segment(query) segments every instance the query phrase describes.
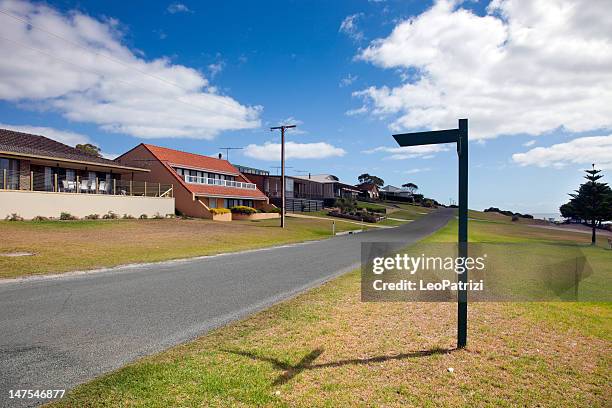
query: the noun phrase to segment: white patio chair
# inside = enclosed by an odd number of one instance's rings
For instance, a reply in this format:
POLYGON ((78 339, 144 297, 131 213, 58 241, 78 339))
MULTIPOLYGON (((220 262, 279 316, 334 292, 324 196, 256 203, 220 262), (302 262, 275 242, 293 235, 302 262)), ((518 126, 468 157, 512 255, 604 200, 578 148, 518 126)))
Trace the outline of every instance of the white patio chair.
POLYGON ((75 192, 76 190, 76 181, 67 181, 67 187, 69 192, 75 192))
POLYGON ((80 185, 80 191, 83 192, 88 192, 88 180, 81 180, 80 185))
POLYGON ((66 192, 67 191, 69 190, 69 185, 67 180, 62 180, 62 191, 66 192))
POLYGON ((105 194, 107 193, 106 188, 106 181, 100 181, 98 191, 101 193, 105 194))
POLYGON ((95 179, 90 181, 89 186, 90 193, 96 193, 96 181, 95 179))

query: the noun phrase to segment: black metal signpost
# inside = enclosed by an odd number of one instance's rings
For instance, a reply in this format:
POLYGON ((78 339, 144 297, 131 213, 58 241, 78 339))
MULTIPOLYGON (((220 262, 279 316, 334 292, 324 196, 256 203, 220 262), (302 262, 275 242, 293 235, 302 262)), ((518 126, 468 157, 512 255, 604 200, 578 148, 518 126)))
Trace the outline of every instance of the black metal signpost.
MULTIPOLYGON (((458 224, 458 254, 460 258, 467 258, 468 226, 468 119, 459 119, 457 129, 453 129, 433 131, 398 134, 393 136, 400 146, 412 146, 449 143, 456 143, 459 164, 458 169, 458 224)), ((457 348, 464 348, 467 343, 467 290, 460 290, 458 293, 458 315, 457 348)), ((466 283, 468 282, 467 270, 458 276, 459 281, 466 283)))

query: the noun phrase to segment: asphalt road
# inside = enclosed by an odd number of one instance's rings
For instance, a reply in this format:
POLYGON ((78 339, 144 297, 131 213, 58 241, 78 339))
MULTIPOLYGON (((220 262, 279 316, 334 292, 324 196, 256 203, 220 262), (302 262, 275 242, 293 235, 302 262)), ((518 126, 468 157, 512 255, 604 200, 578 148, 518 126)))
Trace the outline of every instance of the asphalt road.
POLYGON ((41 404, 43 400, 9 399, 9 390, 24 389, 66 389, 122 366, 138 358, 195 338, 212 329, 261 309, 357 267, 360 261, 360 243, 373 241, 410 243, 431 234, 454 216, 452 210, 441 210, 411 223, 392 229, 383 229, 302 244, 182 261, 117 268, 105 271, 16 282, 0 282, 0 406, 33 406, 41 404))

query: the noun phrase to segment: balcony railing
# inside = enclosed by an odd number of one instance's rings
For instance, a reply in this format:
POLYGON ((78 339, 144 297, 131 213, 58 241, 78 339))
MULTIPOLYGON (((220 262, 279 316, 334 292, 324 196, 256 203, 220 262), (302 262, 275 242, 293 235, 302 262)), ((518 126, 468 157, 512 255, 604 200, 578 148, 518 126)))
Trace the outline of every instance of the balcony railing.
POLYGON ((5 190, 37 191, 82 194, 100 194, 126 196, 163 197, 173 198, 173 185, 142 181, 95 178, 85 178, 77 176, 71 180, 56 174, 48 174, 37 172, 28 172, 14 171, 3 169, 0 173, 0 189, 5 190))
POLYGON ((185 175, 184 178, 187 183, 197 184, 212 185, 230 187, 244 189, 254 190, 258 187, 253 183, 240 182, 229 180, 210 178, 200 177, 188 175, 185 175))

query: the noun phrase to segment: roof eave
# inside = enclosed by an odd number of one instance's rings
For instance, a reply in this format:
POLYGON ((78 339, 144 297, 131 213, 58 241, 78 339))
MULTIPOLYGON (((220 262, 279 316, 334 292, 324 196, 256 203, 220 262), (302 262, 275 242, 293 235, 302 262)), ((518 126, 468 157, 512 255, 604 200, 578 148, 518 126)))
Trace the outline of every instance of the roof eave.
POLYGON ((89 161, 70 159, 51 156, 38 155, 34 154, 15 152, 10 151, 0 150, 0 154, 11 156, 47 160, 65 163, 70 163, 103 167, 107 167, 112 168, 132 171, 145 172, 150 172, 150 170, 148 169, 139 168, 127 166, 89 161))

